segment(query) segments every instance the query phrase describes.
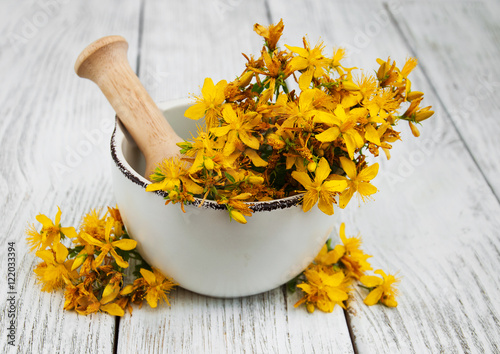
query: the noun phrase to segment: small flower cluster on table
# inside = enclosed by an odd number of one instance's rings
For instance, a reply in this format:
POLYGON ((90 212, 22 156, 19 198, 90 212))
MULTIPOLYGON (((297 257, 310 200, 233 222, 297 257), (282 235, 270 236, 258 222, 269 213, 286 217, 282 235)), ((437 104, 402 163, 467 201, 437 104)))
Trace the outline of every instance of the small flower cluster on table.
POLYGON ((136 250, 137 242, 129 238, 123 223, 118 209, 109 207, 103 216, 99 210, 93 210, 84 216, 78 231, 73 227, 61 227, 61 211, 59 207, 54 221, 42 214, 35 217, 41 225, 40 232, 33 224, 26 230, 28 243, 31 251, 36 252, 36 256, 43 259, 34 270, 39 282, 43 284, 42 291, 49 292, 64 288, 65 303, 63 309, 74 310, 80 314, 85 315, 96 312, 104 312, 117 316, 123 316, 126 309, 132 312, 132 304, 142 305, 144 299, 152 308, 157 307, 159 299, 169 303, 167 295, 176 284, 172 280, 147 264, 136 250), (126 271, 132 258, 136 263, 133 274, 134 280, 125 286, 126 271), (62 241, 71 239, 71 247, 66 247, 62 241))
POLYGON ((258 58, 246 56, 246 67, 240 76, 232 82, 222 80, 215 84, 210 78, 205 79, 200 96, 195 97, 196 102, 184 113, 187 118, 198 120, 204 117, 204 123, 190 141, 179 143, 183 157, 163 160, 150 177, 153 183, 147 186, 147 191, 165 191, 167 203, 181 203, 182 208, 196 198, 213 200, 226 206, 231 218, 241 223, 246 223, 246 217, 252 216, 252 209, 244 202, 267 201, 303 193, 302 204, 305 213, 317 204, 320 210, 329 215, 333 214, 335 204, 344 209, 356 191, 363 200, 370 198, 378 189, 370 183, 378 172, 378 163, 369 165, 366 158, 368 153, 377 158, 381 149, 389 159, 392 144, 400 139, 400 133, 393 128, 402 120, 407 121, 413 134, 419 136, 417 125, 434 114, 430 107, 419 107, 424 97, 422 92, 412 90, 408 76, 418 63, 415 58, 409 58, 400 70, 391 59, 377 60, 379 67, 375 74, 357 73, 356 68, 347 68, 341 63, 346 54, 343 48, 334 49, 332 57, 324 54, 324 45, 320 42, 313 48, 304 37, 302 47, 284 45, 286 49, 281 49, 276 45, 285 27, 281 21, 277 24, 266 27, 256 24, 253 29, 264 38, 264 45, 258 58), (289 90, 290 83, 299 86, 297 90, 289 90))
POLYGON ((381 277, 365 274, 372 268, 367 259, 371 257, 360 249, 361 243, 361 237, 346 237, 344 222, 340 228, 340 239, 341 243, 332 248, 330 238, 308 268, 288 284, 289 290, 293 291, 297 288, 301 289, 304 295, 294 306, 305 304, 308 311, 312 313, 317 308, 324 312, 332 312, 336 303, 346 310, 345 302, 349 297, 349 293, 352 289, 351 286, 355 280, 360 282, 362 287, 370 291, 363 303, 370 306, 380 303, 390 307, 397 307, 396 299, 397 291, 393 284, 399 281, 394 275, 388 275, 382 270, 377 270, 373 273, 380 275, 381 277))
MULTIPOLYGON (((104 215, 98 210, 92 210, 84 216, 79 228, 61 226, 61 211, 59 207, 54 221, 42 214, 35 217, 42 227, 38 230, 33 223, 26 229, 27 239, 31 251, 42 260, 34 269, 42 291, 50 292, 65 288, 64 310, 73 310, 82 315, 98 312, 104 312, 116 316, 123 316, 126 310, 132 313, 132 303, 141 306, 145 300, 153 309, 162 301, 170 305, 168 296, 177 284, 170 278, 146 263, 136 249, 137 242, 129 238, 118 209, 109 207, 104 215), (127 281, 131 276, 126 274, 131 261, 135 263, 132 280, 127 281), (63 245, 71 242, 71 247, 63 245)), ((296 306, 304 304, 309 312, 313 312, 315 308, 325 312, 332 312, 336 303, 345 309, 352 283, 358 279, 370 292, 364 301, 366 305, 383 304, 389 307, 397 306, 395 284, 398 280, 392 275, 387 275, 381 270, 374 271, 378 276, 366 275, 367 271, 372 269, 367 260, 370 256, 366 254, 360 249, 361 239, 357 237, 346 238, 344 223, 340 229, 340 239, 341 243, 332 248, 330 239, 324 246, 313 262, 299 275, 287 284, 290 291, 301 290, 304 294, 303 298, 297 302, 296 306)))

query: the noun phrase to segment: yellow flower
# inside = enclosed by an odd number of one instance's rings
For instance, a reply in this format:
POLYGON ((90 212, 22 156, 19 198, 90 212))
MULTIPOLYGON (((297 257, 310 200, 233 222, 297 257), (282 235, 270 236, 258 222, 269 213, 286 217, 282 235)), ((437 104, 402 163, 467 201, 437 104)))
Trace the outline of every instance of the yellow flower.
POLYGON ((369 306, 377 304, 379 302, 389 307, 397 307, 397 302, 395 298, 397 295, 397 289, 394 288, 394 284, 400 281, 399 279, 394 277, 394 275, 388 275, 382 270, 377 270, 373 273, 375 273, 382 276, 382 278, 375 276, 364 276, 360 278, 360 282, 367 287, 372 289, 368 295, 364 300, 364 303, 369 306))
POLYGON ((333 208, 334 198, 334 193, 343 191, 346 188, 347 184, 344 180, 333 180, 325 181, 330 174, 331 170, 327 160, 325 158, 321 158, 316 169, 314 181, 313 179, 312 181, 307 172, 292 171, 292 177, 296 180, 307 190, 303 198, 303 210, 307 212, 319 201, 318 208, 328 215, 332 215, 334 212, 333 208))
POLYGON ((76 230, 72 227, 60 227, 61 211, 59 207, 53 223, 47 216, 40 214, 36 216, 37 221, 42 224, 42 228, 39 233, 32 224, 26 231, 28 244, 31 246, 30 251, 37 249, 45 249, 52 246, 54 244, 60 243, 61 233, 70 238, 76 237, 76 230))
POLYGON ((317 118, 325 116, 332 116, 330 113, 322 111, 316 109, 314 102, 315 96, 322 92, 317 89, 308 89, 303 91, 302 91, 298 100, 298 104, 294 101, 287 102, 283 105, 284 109, 283 116, 287 119, 283 122, 282 126, 286 128, 300 127, 307 131, 311 130, 312 124, 317 118))
POLYGON ((105 227, 105 215, 101 216, 102 213, 100 208, 96 209, 95 208, 90 210, 83 218, 82 223, 80 227, 80 230, 90 235, 95 238, 100 239, 104 239, 105 227))
POLYGON ((53 250, 42 250, 36 252, 36 256, 42 259, 44 262, 38 264, 34 271, 38 278, 39 282, 43 284, 42 291, 50 292, 53 290, 61 288, 65 283, 70 282, 78 277, 78 273, 70 269, 74 260, 66 260, 69 252, 65 246, 60 243, 55 243, 53 246, 53 250))
POLYGON ((361 237, 353 237, 347 238, 345 232, 345 225, 343 222, 340 227, 340 238, 343 244, 343 245, 336 245, 333 251, 338 257, 347 270, 347 275, 351 276, 359 280, 364 275, 366 271, 372 269, 371 265, 366 260, 372 256, 364 253, 360 248, 361 244, 361 237))
POLYGON ((395 92, 385 89, 387 90, 379 90, 376 94, 364 99, 362 103, 364 107, 368 109, 370 114, 370 121, 378 123, 384 123, 388 118, 390 113, 396 111, 399 107, 400 103, 395 99, 395 92))
POLYGON ((296 307, 306 302, 308 312, 313 312, 315 307, 324 312, 332 312, 336 303, 345 309, 343 302, 348 299, 348 283, 343 272, 339 271, 333 274, 328 274, 320 270, 314 269, 309 269, 304 272, 307 282, 297 285, 305 294, 295 305, 296 307))
POLYGON ((363 146, 364 144, 364 140, 357 130, 355 129, 357 125, 356 116, 345 110, 343 106, 339 104, 334 111, 334 115, 329 116, 325 115, 319 117, 315 117, 315 121, 329 125, 332 127, 315 136, 317 140, 323 142, 333 142, 340 134, 346 145, 347 150, 350 157, 353 158, 355 150, 363 146))
POLYGON ((146 186, 146 191, 155 191, 160 190, 167 191, 171 191, 176 189, 181 190, 181 182, 182 182, 187 192, 190 192, 194 194, 202 194, 204 189, 192 181, 189 177, 186 163, 177 157, 173 158, 164 159, 150 176, 151 181, 154 182, 146 186))
POLYGON ((202 97, 196 97, 197 103, 186 110, 185 115, 188 118, 197 120, 205 116, 206 123, 208 127, 212 127, 217 126, 217 116, 220 114, 225 97, 224 93, 227 83, 225 80, 219 81, 215 86, 211 78, 206 78, 202 90, 201 89, 202 97))
POLYGON ((145 282, 143 284, 146 288, 145 293, 145 297, 148 303, 152 308, 156 308, 159 300, 164 300, 170 307, 170 304, 167 295, 176 284, 171 279, 167 278, 156 269, 154 267, 152 272, 143 268, 139 271, 143 277, 145 282))
POLYGON ((289 64, 289 70, 294 71, 299 70, 303 72, 299 79, 299 88, 303 91, 309 88, 313 77, 316 78, 326 75, 326 71, 331 63, 329 59, 324 57, 322 53, 324 46, 322 42, 320 42, 311 50, 308 43, 304 38, 304 48, 285 45, 285 47, 294 53, 299 54, 291 60, 289 64))
POLYGON ((341 194, 339 200, 339 206, 344 209, 356 191, 357 191, 363 200, 373 194, 377 192, 376 187, 370 184, 371 180, 376 177, 379 167, 378 162, 368 167, 366 167, 358 173, 354 162, 344 157, 340 157, 341 166, 348 178, 348 180, 346 177, 348 189, 341 194))
POLYGON ((111 217, 109 217, 106 222, 105 231, 105 238, 103 242, 94 238, 88 234, 82 232, 81 237, 87 242, 95 246, 99 247, 101 252, 95 261, 95 267, 99 266, 103 261, 105 256, 109 253, 115 260, 118 266, 122 268, 127 268, 129 264, 119 255, 116 252, 115 247, 124 250, 129 251, 135 248, 138 243, 134 240, 128 239, 124 239, 114 240, 110 235, 112 229, 114 225, 114 219, 111 217))
POLYGON ((113 316, 124 316, 124 309, 114 302, 109 302, 110 295, 103 297, 100 302, 92 291, 85 288, 85 283, 81 283, 77 285, 67 284, 65 291, 65 298, 64 309, 69 310, 73 309, 78 313, 82 315, 86 315, 100 311, 106 312, 113 316))
POLYGON ((269 48, 269 50, 273 51, 276 49, 276 45, 283 32, 284 26, 282 19, 280 19, 279 23, 275 25, 270 25, 266 27, 256 23, 254 26, 254 31, 265 39, 266 43, 269 48))
POLYGON ((235 111, 230 105, 226 105, 222 112, 224 123, 221 127, 212 128, 211 132, 217 137, 227 136, 227 140, 223 150, 225 156, 229 156, 236 150, 237 146, 241 146, 243 144, 255 150, 258 150, 260 146, 259 139, 252 134, 257 125, 260 121, 260 116, 256 113, 244 113, 240 111, 235 111))
POLYGON ((342 257, 343 253, 342 254, 340 253, 335 249, 328 251, 328 248, 326 244, 322 247, 322 248, 317 256, 315 257, 314 261, 317 265, 324 266, 330 266, 338 262, 341 257, 342 257))

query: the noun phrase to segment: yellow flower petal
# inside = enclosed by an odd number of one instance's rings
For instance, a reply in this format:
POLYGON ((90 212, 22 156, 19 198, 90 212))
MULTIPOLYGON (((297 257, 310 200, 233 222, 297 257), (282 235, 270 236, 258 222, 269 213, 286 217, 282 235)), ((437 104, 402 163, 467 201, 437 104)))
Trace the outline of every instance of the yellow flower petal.
POLYGON ((329 193, 322 191, 319 195, 319 199, 318 208, 326 214, 328 215, 332 215, 334 214, 333 203, 333 196, 329 193))
POLYGON ((54 227, 52 226, 54 226, 51 220, 46 216, 42 214, 40 214, 36 216, 36 220, 41 223, 44 228, 54 227))
POLYGON ((134 288, 132 284, 130 284, 126 285, 120 292, 120 295, 127 295, 133 292, 134 288))
POLYGON ((244 131, 240 131, 239 133, 239 137, 244 144, 251 148, 255 150, 258 150, 260 146, 259 141, 256 137, 251 135, 244 131))
POLYGON ((71 238, 77 238, 78 236, 74 227, 62 227, 60 230, 66 237, 71 238))
POLYGON ((85 232, 81 232, 79 237, 89 244, 92 245, 101 247, 103 244, 102 242, 94 238, 87 233, 85 232))
POLYGON ((337 139, 340 134, 340 130, 337 126, 329 128, 328 129, 319 134, 316 134, 315 137, 318 141, 323 142, 331 142, 337 139))
POLYGON ((384 280, 379 277, 375 276, 371 276, 365 275, 360 278, 361 283, 367 287, 370 288, 376 287, 382 284, 383 281, 384 280))
POLYGON ((319 197, 317 192, 315 191, 309 191, 304 195, 303 200, 303 211, 306 212, 310 210, 317 202, 319 197))
POLYGON ((156 308, 158 304, 159 297, 157 293, 155 291, 154 293, 151 291, 152 292, 148 292, 145 297, 147 301, 151 308, 156 308))
POLYGON ((365 132, 366 130, 365 137, 367 140, 380 146, 381 144, 379 136, 377 131, 371 124, 367 124, 365 127, 365 132))
POLYGON ((314 71, 314 67, 310 66, 304 73, 303 72, 299 79, 299 88, 303 91, 307 90, 309 87, 311 83, 314 71))
POLYGON ((249 157, 253 164, 257 167, 264 167, 268 165, 268 162, 267 162, 260 157, 255 150, 250 149, 246 149, 245 151, 245 155, 249 157))
POLYGON ((355 163, 351 160, 344 157, 340 157, 340 160, 342 168, 348 177, 352 180, 356 178, 357 174, 356 167, 355 163))
POLYGON ((339 198, 339 207, 341 208, 345 208, 349 202, 353 195, 355 190, 353 188, 349 188, 343 192, 342 193, 339 198))
POLYGON ((323 189, 328 191, 331 192, 340 192, 344 191, 347 187, 347 181, 343 180, 330 180, 323 183, 323 189))
POLYGON ((108 284, 105 288, 103 292, 102 297, 100 302, 103 304, 106 304, 114 300, 119 293, 120 289, 119 285, 115 284, 108 284))
POLYGON ((379 168, 379 163, 375 163, 370 166, 365 168, 359 173, 358 178, 361 181, 369 181, 373 179, 377 176, 379 168))
POLYGON ((124 311, 119 305, 115 303, 110 303, 112 304, 107 304, 100 307, 100 310, 104 311, 113 316, 122 316, 124 315, 124 311))
POLYGON ((129 265, 129 263, 123 260, 123 258, 119 255, 116 252, 112 247, 110 250, 110 252, 111 254, 115 260, 118 266, 122 268, 127 268, 129 265))
POLYGON ((306 172, 303 172, 293 171, 291 175, 292 175, 292 179, 293 178, 299 182, 304 188, 308 189, 313 188, 312 182, 309 176, 306 172))
POLYGON ((151 285, 155 284, 156 280, 154 273, 146 269, 142 268, 141 267, 140 272, 141 274, 148 284, 151 285))
POLYGON ((202 102, 192 105, 185 111, 184 116, 190 119, 197 120, 201 118, 205 115, 206 109, 206 105, 202 102))
POLYGON ((330 174, 331 170, 330 166, 327 160, 323 157, 324 158, 321 158, 316 169, 315 176, 315 182, 320 183, 324 181, 330 174))
POLYGON ((128 251, 134 249, 137 245, 137 241, 130 239, 123 239, 119 240, 112 242, 112 246, 120 249, 128 251))
POLYGON ((369 183, 365 182, 362 182, 358 184, 358 193, 359 193, 363 196, 368 196, 373 194, 377 192, 378 191, 376 187, 369 183))
POLYGON ((85 250, 82 250, 74 260, 73 265, 72 263, 71 269, 72 271, 76 269, 82 265, 85 260, 87 256, 85 252, 85 250))
POLYGON ((60 243, 55 243, 53 246, 53 248, 55 252, 55 256, 57 263, 64 263, 68 255, 68 250, 65 246, 60 243))
POLYGON ((364 303, 368 306, 371 306, 377 304, 382 296, 383 290, 381 287, 377 287, 369 293, 367 297, 364 299, 364 303))
POLYGON ((333 301, 339 302, 340 301, 344 301, 348 299, 348 294, 345 292, 339 289, 333 288, 327 288, 326 291, 329 299, 333 301))

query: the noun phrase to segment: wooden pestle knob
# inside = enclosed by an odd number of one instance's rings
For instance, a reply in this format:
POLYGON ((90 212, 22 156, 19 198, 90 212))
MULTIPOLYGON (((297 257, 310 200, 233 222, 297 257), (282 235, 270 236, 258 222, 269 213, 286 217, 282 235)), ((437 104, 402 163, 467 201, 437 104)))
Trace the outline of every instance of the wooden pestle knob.
POLYGON ((183 141, 175 132, 165 119, 161 112, 147 92, 130 66, 127 57, 128 43, 122 36, 108 36, 95 41, 82 51, 75 64, 75 71, 78 76, 89 79, 97 84, 108 100, 145 157, 146 163, 146 179, 153 172, 157 164, 165 158, 176 156, 180 156, 179 148, 176 143, 183 141))

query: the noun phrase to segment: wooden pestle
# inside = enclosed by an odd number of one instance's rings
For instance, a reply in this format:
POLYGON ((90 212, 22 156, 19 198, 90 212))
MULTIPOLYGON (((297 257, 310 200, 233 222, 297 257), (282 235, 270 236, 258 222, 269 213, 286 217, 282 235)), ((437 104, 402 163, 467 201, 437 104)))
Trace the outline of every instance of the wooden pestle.
POLYGON ((98 85, 116 112, 118 117, 133 138, 145 157, 146 163, 145 177, 148 178, 155 168, 157 164, 165 158, 176 156, 180 156, 179 148, 176 143, 183 141, 175 132, 165 119, 161 112, 147 92, 130 66, 127 57, 128 43, 122 36, 108 36, 95 41, 82 51, 75 63, 75 71, 80 77, 89 79, 98 85))

